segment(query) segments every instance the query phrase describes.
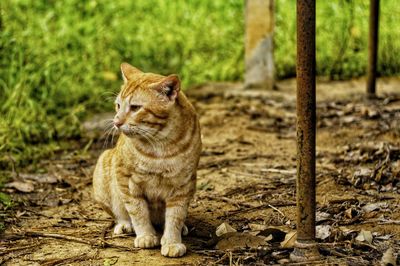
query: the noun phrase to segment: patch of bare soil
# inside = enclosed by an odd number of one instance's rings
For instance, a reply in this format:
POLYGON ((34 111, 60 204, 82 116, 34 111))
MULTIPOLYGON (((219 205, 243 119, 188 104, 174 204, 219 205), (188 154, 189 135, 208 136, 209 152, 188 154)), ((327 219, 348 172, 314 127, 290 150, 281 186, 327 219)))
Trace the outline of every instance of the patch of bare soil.
MULTIPOLYGON (((38 167, 21 170, 4 190, 13 195, 18 205, 6 216, 7 228, 0 240, 0 263, 7 265, 257 265, 288 264, 295 234, 296 125, 295 80, 279 82, 276 91, 241 90, 240 84, 213 84, 196 87, 188 92, 200 114, 204 147, 198 172, 198 191, 191 205, 187 223, 190 231, 184 241, 190 251, 181 259, 162 258, 159 249, 141 250, 133 248, 134 235, 126 235, 116 238, 111 235, 112 220, 91 199, 91 178, 93 167, 105 141, 95 122, 105 118, 101 116, 84 124, 90 129, 85 140, 71 144, 71 150, 43 161, 38 167)), ((400 199, 400 109, 399 80, 387 79, 378 81, 379 98, 370 102, 364 99, 364 80, 344 82, 320 82, 318 86, 317 182, 317 235, 321 259, 313 264, 356 265, 377 265, 383 260, 387 265, 399 263, 400 241, 400 215, 398 211, 400 199)))

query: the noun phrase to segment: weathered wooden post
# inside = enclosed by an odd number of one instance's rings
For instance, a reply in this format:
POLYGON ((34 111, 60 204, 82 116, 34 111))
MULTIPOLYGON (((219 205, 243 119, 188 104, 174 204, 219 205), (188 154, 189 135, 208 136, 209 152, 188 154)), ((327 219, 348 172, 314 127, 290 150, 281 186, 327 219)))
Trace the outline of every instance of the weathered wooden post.
POLYGON ((316 124, 316 116, 315 67, 316 63, 315 54, 315 0, 297 0, 297 62, 296 66, 297 78, 297 179, 296 186, 297 190, 296 194, 297 202, 297 239, 294 250, 290 257, 295 261, 306 261, 319 259, 319 255, 315 240, 315 166, 316 124))
POLYGON ((368 56, 368 60, 367 73, 368 77, 367 84, 367 98, 374 98, 376 95, 376 76, 377 70, 378 48, 378 40, 379 18, 379 0, 370 0, 370 7, 369 30, 369 35, 368 56))
POLYGON ((273 51, 274 10, 274 0, 246 0, 245 15, 246 30, 245 37, 245 88, 261 88, 272 89, 274 84, 274 77, 275 73, 273 51))

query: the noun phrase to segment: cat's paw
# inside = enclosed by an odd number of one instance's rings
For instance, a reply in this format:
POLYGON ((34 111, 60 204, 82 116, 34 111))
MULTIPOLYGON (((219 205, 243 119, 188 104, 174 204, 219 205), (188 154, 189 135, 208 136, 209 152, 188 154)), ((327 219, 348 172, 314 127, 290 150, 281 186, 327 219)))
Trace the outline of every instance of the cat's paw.
POLYGON ((179 257, 183 256, 186 252, 186 247, 184 244, 180 243, 168 243, 170 244, 166 244, 162 245, 161 249, 161 253, 163 256, 170 257, 179 257))
POLYGON ((133 232, 133 228, 130 222, 128 221, 120 221, 115 225, 113 233, 115 235, 120 235, 124 233, 131 233, 133 232))
POLYGON ((137 248, 152 248, 160 245, 160 243, 159 239, 156 235, 149 234, 145 235, 137 236, 134 242, 134 246, 137 248))

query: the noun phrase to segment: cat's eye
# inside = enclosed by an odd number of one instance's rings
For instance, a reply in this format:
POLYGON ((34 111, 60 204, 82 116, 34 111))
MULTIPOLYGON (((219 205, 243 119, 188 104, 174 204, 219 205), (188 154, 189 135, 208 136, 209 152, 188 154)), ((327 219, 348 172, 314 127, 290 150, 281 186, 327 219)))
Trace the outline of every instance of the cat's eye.
POLYGON ((117 109, 120 109, 120 104, 118 102, 116 105, 117 109))
POLYGON ((142 107, 139 105, 132 104, 131 106, 130 104, 130 110, 133 112, 139 111, 138 110, 142 107))

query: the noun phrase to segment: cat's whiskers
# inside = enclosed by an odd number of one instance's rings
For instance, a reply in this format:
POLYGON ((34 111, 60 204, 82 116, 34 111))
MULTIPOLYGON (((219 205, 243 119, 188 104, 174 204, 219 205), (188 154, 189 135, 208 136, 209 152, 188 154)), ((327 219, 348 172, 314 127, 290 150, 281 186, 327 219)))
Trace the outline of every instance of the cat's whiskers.
POLYGON ((101 96, 104 99, 108 101, 111 100, 109 101, 114 102, 114 100, 117 96, 119 92, 115 91, 113 92, 105 92, 101 93, 100 97, 101 96))
POLYGON ((106 137, 105 138, 103 145, 103 149, 106 148, 107 148, 108 142, 109 137, 111 133, 112 133, 115 128, 113 123, 112 122, 113 121, 109 121, 112 123, 108 123, 108 125, 106 125, 105 132, 102 136, 102 138, 106 137))
POLYGON ((103 122, 105 126, 104 132, 105 131, 101 138, 105 138, 103 145, 103 148, 107 148, 108 144, 108 140, 111 133, 112 134, 112 138, 111 143, 113 143, 113 139, 115 132, 115 128, 114 124, 113 119, 105 119, 101 122, 103 122))
POLYGON ((114 137, 115 133, 119 132, 118 131, 116 127, 114 125, 112 128, 112 132, 111 143, 113 146, 114 142, 114 137))
POLYGON ((102 135, 105 135, 105 137, 103 145, 103 149, 108 147, 108 141, 110 134, 111 133, 113 128, 111 127, 102 135))

